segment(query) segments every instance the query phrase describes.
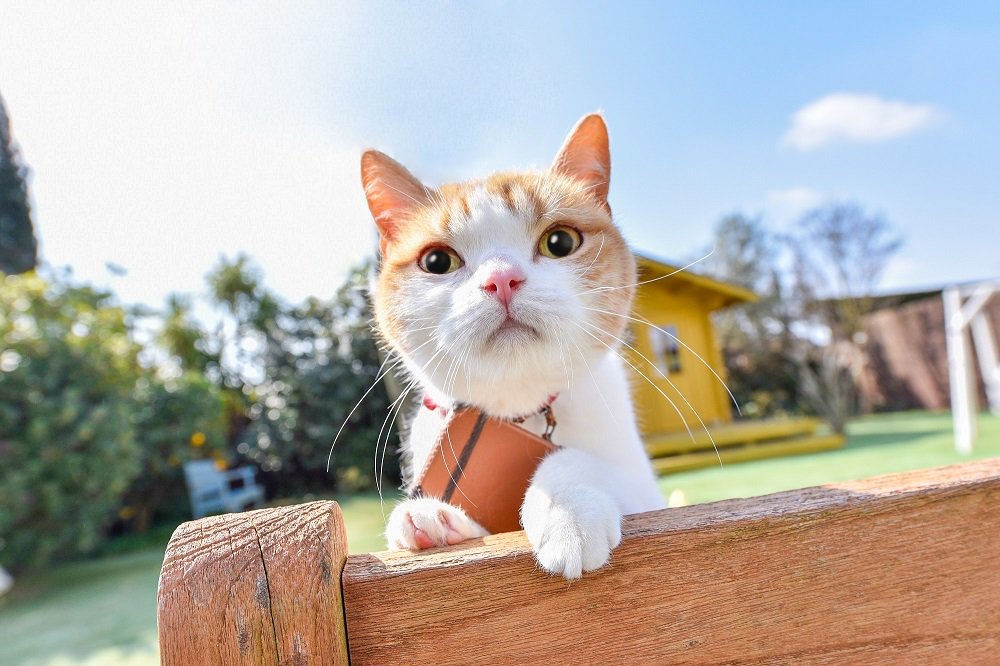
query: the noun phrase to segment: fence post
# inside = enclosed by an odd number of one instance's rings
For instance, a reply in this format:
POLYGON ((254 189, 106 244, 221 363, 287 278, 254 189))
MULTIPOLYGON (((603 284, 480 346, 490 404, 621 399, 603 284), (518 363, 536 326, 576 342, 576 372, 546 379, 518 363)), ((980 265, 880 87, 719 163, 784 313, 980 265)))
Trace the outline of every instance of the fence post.
POLYGON ((338 504, 327 501, 206 518, 182 524, 174 533, 167 548, 158 588, 158 624, 161 658, 163 666, 282 665, 348 665, 348 658, 340 576, 347 556, 346 534, 338 504))

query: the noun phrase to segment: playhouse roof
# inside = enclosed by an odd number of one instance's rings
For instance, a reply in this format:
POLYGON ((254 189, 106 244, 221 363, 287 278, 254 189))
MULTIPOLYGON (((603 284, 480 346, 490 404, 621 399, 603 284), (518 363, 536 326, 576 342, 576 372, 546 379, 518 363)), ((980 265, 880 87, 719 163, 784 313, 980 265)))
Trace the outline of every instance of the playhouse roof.
POLYGON ((665 279, 659 283, 662 287, 667 288, 681 284, 689 288, 711 293, 719 297, 718 307, 724 307, 739 303, 754 302, 759 299, 757 294, 739 285, 714 279, 694 272, 689 268, 682 269, 683 265, 674 264, 652 257, 645 253, 635 252, 641 272, 641 280, 648 280, 670 275, 669 280, 665 279))

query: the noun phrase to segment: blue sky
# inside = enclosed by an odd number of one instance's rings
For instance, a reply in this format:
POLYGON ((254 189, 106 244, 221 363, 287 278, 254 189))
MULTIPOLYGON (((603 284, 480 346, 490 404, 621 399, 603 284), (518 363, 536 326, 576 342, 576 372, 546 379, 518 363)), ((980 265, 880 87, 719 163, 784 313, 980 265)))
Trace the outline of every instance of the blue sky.
POLYGON ((43 257, 54 265, 71 265, 78 277, 115 288, 124 300, 159 304, 168 291, 197 291, 218 256, 247 252, 263 267, 269 283, 289 299, 331 295, 346 269, 374 246, 357 172, 359 150, 372 145, 391 153, 431 184, 514 167, 546 167, 574 122, 587 111, 604 110, 612 135, 613 175, 610 203, 634 246, 668 258, 688 258, 709 242, 711 226, 727 212, 762 213, 773 227, 787 229, 804 209, 830 199, 851 199, 886 215, 905 235, 907 243, 887 273, 884 288, 919 287, 1000 275, 1000 11, 996 3, 969 3, 947 9, 923 3, 708 2, 602 5, 595 3, 361 3, 229 4, 185 3, 158 10, 121 3, 72 7, 65 3, 30 2, 0 6, 0 83, 24 157, 33 169, 32 188, 43 257), (127 275, 115 278, 104 266, 109 261, 125 267, 127 275))

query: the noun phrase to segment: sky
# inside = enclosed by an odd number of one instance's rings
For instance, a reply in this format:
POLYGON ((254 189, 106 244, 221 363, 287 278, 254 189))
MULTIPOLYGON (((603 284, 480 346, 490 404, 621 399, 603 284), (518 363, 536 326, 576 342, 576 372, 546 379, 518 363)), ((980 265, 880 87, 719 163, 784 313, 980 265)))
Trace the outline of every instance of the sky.
POLYGON ((831 200, 851 200, 886 216, 906 240, 884 277, 883 290, 936 286, 1000 275, 1000 3, 841 2, 501 3, 488 2, 80 3, 5 1, 0 4, 0 86, 23 158, 31 170, 30 186, 41 255, 52 266, 70 266, 77 278, 114 289, 124 301, 160 305, 169 292, 197 293, 218 258, 246 252, 262 268, 268 285, 290 301, 333 295, 348 268, 373 252, 375 235, 359 182, 359 152, 371 146, 392 154, 431 186, 511 168, 546 168, 578 117, 598 109, 610 127, 613 167, 610 201, 619 224, 634 247, 668 259, 688 259, 710 243, 712 226, 728 212, 758 214, 775 229, 788 230, 805 210, 831 200))

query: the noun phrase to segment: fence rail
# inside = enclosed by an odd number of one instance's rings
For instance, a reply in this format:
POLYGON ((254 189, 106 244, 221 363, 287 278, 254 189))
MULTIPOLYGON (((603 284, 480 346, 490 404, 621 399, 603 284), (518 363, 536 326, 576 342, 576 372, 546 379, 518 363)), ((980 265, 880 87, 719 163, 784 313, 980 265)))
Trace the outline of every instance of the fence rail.
POLYGON ((160 583, 159 622, 163 664, 285 664, 712 663, 832 664, 837 663, 994 663, 1000 651, 1000 459, 631 516, 625 519, 623 540, 607 568, 571 583, 537 571, 523 532, 505 534, 417 554, 391 552, 346 556, 346 538, 337 504, 325 502, 204 519, 180 526, 169 544, 160 583))

